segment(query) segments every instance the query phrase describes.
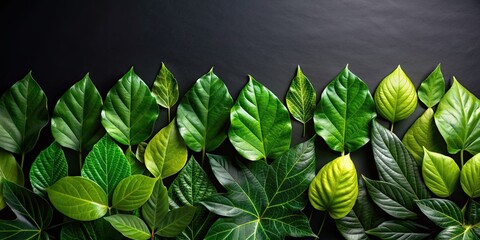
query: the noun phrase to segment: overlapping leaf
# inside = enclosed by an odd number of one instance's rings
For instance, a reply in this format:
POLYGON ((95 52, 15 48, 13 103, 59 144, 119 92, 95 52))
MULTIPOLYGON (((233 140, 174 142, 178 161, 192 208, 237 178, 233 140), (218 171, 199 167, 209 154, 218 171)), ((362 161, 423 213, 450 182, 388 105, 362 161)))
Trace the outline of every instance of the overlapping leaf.
POLYGON ((47 234, 40 229, 38 229, 30 224, 17 220, 0 220, 0 238, 4 240, 11 240, 26 239, 39 240, 48 239, 47 234))
POLYGON ((466 213, 466 217, 467 223, 474 225, 477 224, 477 226, 480 222, 480 203, 479 203, 476 201, 471 199, 469 202, 468 209, 466 213))
POLYGON ((461 171, 460 177, 460 181, 462 188, 466 194, 472 198, 475 198, 480 197, 480 177, 479 179, 480 173, 480 154, 478 154, 474 156, 469 160, 467 162, 463 167, 461 171))
POLYGON ((63 240, 75 240, 79 239, 92 240, 98 240, 97 235, 95 232, 94 226, 93 222, 85 222, 77 223, 79 222, 75 222, 73 223, 64 225, 61 230, 60 235, 60 239, 63 240))
POLYGON ((122 180, 117 186, 114 191, 113 196, 113 203, 112 207, 124 211, 132 211, 141 207, 148 200, 151 195, 157 179, 148 177, 143 175, 132 175, 122 180))
POLYGON ((54 142, 46 149, 41 152, 34 161, 30 170, 30 179, 33 191, 41 196, 47 196, 46 189, 52 185, 60 179, 68 175, 68 164, 63 151, 58 143, 54 142))
POLYGON ((196 208, 192 206, 181 206, 183 207, 176 208, 171 210, 160 223, 158 230, 154 233, 163 237, 175 237, 184 231, 191 222, 196 212, 196 208))
POLYGON ((449 157, 439 153, 431 152, 425 149, 425 153, 423 162, 422 167, 422 172, 425 183, 428 188, 436 195, 440 197, 447 197, 451 195, 456 190, 458 186, 458 182, 460 174, 460 170, 458 166, 453 159, 449 157))
POLYGON ((141 240, 142 239, 146 240, 150 238, 149 230, 147 226, 143 220, 138 217, 133 215, 121 214, 117 214, 103 218, 107 221, 116 229, 126 237, 133 239, 137 239, 141 240))
POLYGON ((168 69, 163 62, 161 68, 155 80, 152 88, 152 92, 156 100, 157 104, 165 108, 167 108, 168 112, 168 119, 170 122, 170 110, 173 105, 178 101, 179 95, 178 84, 172 73, 168 69))
POLYGON ((24 184, 24 177, 23 172, 21 168, 13 155, 1 149, 0 150, 0 210, 6 207, 6 204, 3 195, 3 179, 5 179, 16 184, 23 186, 24 184))
POLYGON ((292 80, 288 91, 286 97, 286 101, 287 107, 290 112, 294 118, 303 124, 304 128, 303 135, 305 135, 305 123, 312 119, 315 110, 316 92, 314 88, 308 78, 304 74, 298 65, 296 76, 292 80))
POLYGON ((142 207, 142 214, 143 218, 148 226, 154 231, 159 227, 161 222, 165 219, 169 211, 168 196, 167 188, 162 184, 164 183, 160 180, 156 182, 151 195, 147 201, 142 207))
POLYGON ((420 100, 429 108, 433 107, 438 103, 445 93, 445 83, 441 69, 441 64, 438 65, 433 72, 422 82, 418 90, 418 96, 420 100))
POLYGON ((452 226, 445 229, 438 234, 435 239, 438 240, 479 240, 480 238, 474 231, 476 229, 469 226, 464 226, 459 225, 455 226, 452 226))
POLYGON ((442 228, 446 228, 452 226, 461 226, 463 223, 463 214, 461 209, 453 202, 449 200, 445 199, 437 199, 431 198, 433 199, 425 199, 416 201, 416 203, 420 209, 424 214, 426 216, 433 222, 437 225, 442 228))
POLYGON ((428 229, 421 225, 412 221, 404 220, 393 220, 391 221, 386 221, 381 224, 376 228, 367 231, 368 234, 372 235, 384 240, 417 240, 424 239, 429 237, 428 229))

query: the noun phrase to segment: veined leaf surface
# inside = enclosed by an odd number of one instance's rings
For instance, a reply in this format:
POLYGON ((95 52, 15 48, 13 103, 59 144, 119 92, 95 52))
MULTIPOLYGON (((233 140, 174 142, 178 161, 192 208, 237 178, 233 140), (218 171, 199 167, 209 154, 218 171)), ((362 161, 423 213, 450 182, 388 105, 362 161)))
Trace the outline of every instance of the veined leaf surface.
POLYGON ((466 194, 472 198, 475 198, 480 197, 480 177, 479 179, 480 173, 480 154, 478 154, 474 156, 469 160, 467 162, 463 167, 461 171, 460 180, 460 181, 462 188, 466 194))
POLYGON ((422 170, 423 178, 427 187, 436 195, 440 197, 447 197, 451 195, 457 189, 460 175, 460 170, 458 166, 455 161, 451 158, 442 154, 431 152, 425 149, 425 153, 423 162, 422 166, 422 170))
POLYGON ((442 228, 446 228, 452 226, 459 226, 463 224, 463 214, 461 209, 453 202, 449 200, 445 199, 435 199, 425 199, 417 201, 416 202, 417 205, 424 214, 426 216, 433 222, 437 225, 442 228))
POLYGON ((123 214, 117 214, 111 216, 105 217, 105 220, 109 222, 112 226, 126 237, 133 239, 146 240, 150 238, 150 233, 148 228, 144 221, 138 217, 133 215, 123 214))
POLYGON ((156 178, 152 178, 142 175, 132 175, 122 180, 117 186, 114 191, 113 196, 113 203, 112 207, 124 211, 132 211, 141 207, 148 200, 151 195, 157 180, 156 178))
POLYGON ((316 92, 309 79, 304 74, 298 65, 296 76, 292 80, 288 91, 286 97, 286 101, 287 107, 290 112, 294 118, 300 122, 305 125, 305 123, 312 119, 315 109, 316 96, 316 92))
POLYGON ((178 85, 177 81, 173 75, 168 69, 163 62, 161 68, 153 83, 152 92, 156 100, 157 104, 163 107, 168 109, 169 120, 170 122, 170 110, 173 105, 178 101, 179 95, 178 85))
POLYGON ((20 166, 17 162, 13 154, 7 152, 0 148, 0 210, 6 207, 6 204, 3 195, 3 178, 18 185, 23 186, 24 184, 24 177, 23 172, 20 166))
POLYGON ((422 82, 418 90, 418 96, 421 102, 425 104, 429 108, 433 107, 438 103, 445 93, 445 83, 443 75, 441 71, 441 64, 438 65, 433 72, 422 82))
POLYGON ((37 194, 44 197, 47 195, 46 190, 48 187, 52 185, 60 179, 68 175, 68 164, 63 151, 58 143, 54 142, 46 149, 41 152, 34 161, 30 170, 30 179, 33 191, 37 194))

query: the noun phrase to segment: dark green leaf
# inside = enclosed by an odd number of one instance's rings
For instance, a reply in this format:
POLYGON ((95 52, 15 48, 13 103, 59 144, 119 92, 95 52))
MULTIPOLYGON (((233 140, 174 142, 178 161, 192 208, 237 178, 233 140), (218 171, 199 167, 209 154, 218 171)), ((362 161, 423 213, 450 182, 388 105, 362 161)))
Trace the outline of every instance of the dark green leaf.
POLYGON ((57 142, 53 142, 49 147, 41 152, 34 161, 30 170, 30 179, 33 191, 41 196, 47 197, 46 189, 53 184, 63 177, 68 176, 68 164, 63 151, 59 144, 57 142))
POLYGON ((480 223, 480 203, 472 199, 470 199, 468 207, 466 214, 466 217, 468 221, 468 223, 473 225, 478 224, 480 223))
POLYGON ((176 208, 170 211, 166 216, 166 218, 161 221, 158 229, 155 234, 165 237, 175 237, 184 231, 191 222, 195 214, 196 208, 192 206, 181 206, 183 207, 176 208))
POLYGON ((60 239, 63 240, 76 240, 80 239, 85 240, 96 240, 98 239, 96 234, 94 230, 93 223, 91 222, 76 222, 74 223, 68 224, 63 226, 60 233, 60 239))
POLYGON ((472 198, 475 198, 480 197, 480 177, 479 179, 480 173, 480 154, 478 154, 469 159, 463 167, 461 171, 460 177, 460 181, 462 188, 466 194, 472 198))
POLYGON ((437 225, 442 228, 446 228, 450 226, 455 226, 463 224, 463 214, 460 208, 453 202, 449 200, 445 199, 437 199, 431 198, 433 199, 425 199, 416 201, 417 205, 424 214, 426 216, 433 222, 437 225))
POLYGON ((381 224, 376 228, 367 231, 368 234, 378 237, 383 240, 410 240, 425 239, 430 236, 430 235, 425 227, 416 223, 411 221, 401 220, 395 220, 391 221, 386 221, 381 224))
POLYGON ((152 92, 155 97, 157 104, 165 108, 169 109, 178 101, 179 95, 178 84, 172 73, 168 69, 163 62, 161 68, 155 80, 152 88, 152 92))
POLYGON ((152 193, 157 179, 148 177, 143 175, 132 175, 122 180, 114 190, 113 199, 113 203, 112 207, 124 211, 132 211, 141 207, 148 200, 152 193))
POLYGON ((292 80, 288 91, 286 97, 286 102, 288 109, 294 118, 300 122, 304 124, 312 119, 315 109, 316 96, 316 92, 314 88, 308 78, 304 74, 298 65, 296 76, 292 80))
POLYGON ((23 172, 21 168, 12 154, 7 152, 0 148, 0 210, 6 207, 6 204, 4 200, 3 193, 3 179, 5 179, 16 184, 23 186, 24 184, 24 177, 23 172))
POLYGON ((132 175, 139 174, 143 174, 148 171, 147 170, 144 164, 138 160, 136 154, 132 152, 132 150, 131 149, 127 149, 125 153, 125 156, 129 163, 130 164, 131 172, 132 175))
POLYGON ((425 150, 424 158, 422 166, 422 172, 425 183, 428 188, 436 195, 440 197, 447 197, 454 193, 458 186, 459 178, 460 174, 460 170, 458 166, 453 159, 449 157, 439 153, 431 152, 426 149, 425 150))
POLYGON ((155 184, 153 191, 150 197, 146 203, 142 207, 142 214, 143 218, 148 226, 154 231, 159 227, 161 223, 166 217, 169 210, 169 202, 167 188, 163 184, 162 180, 158 180, 155 184))
POLYGON ((456 225, 458 226, 451 226, 445 229, 439 233, 435 239, 438 240, 476 240, 480 239, 475 233, 473 228, 470 226, 461 226, 456 225))
POLYGON ((421 102, 425 104, 429 108, 433 107, 438 103, 445 93, 445 83, 443 75, 441 71, 441 64, 438 65, 433 72, 422 82, 418 90, 418 96, 421 102))
POLYGON ((48 239, 42 231, 41 229, 38 229, 30 224, 17 220, 12 221, 8 220, 0 220, 0 239, 5 240, 10 240, 29 239, 33 240, 48 239))
POLYGON ((117 214, 103 218, 107 221, 116 229, 126 237, 132 239, 149 239, 151 235, 147 226, 143 220, 133 215, 121 214, 117 214))
POLYGON ((115 240, 124 239, 124 236, 120 233, 108 222, 107 222, 103 217, 92 222, 94 229, 95 234, 99 240, 115 240))

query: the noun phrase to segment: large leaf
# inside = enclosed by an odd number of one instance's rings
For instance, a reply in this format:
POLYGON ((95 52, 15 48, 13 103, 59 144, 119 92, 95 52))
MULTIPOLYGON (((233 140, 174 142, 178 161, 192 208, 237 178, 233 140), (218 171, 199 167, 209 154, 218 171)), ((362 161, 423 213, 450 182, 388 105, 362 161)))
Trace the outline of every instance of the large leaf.
POLYGON ((454 193, 458 186, 458 182, 460 174, 460 170, 458 166, 455 161, 451 158, 442 154, 431 152, 425 149, 425 153, 423 162, 422 166, 422 170, 423 178, 427 187, 436 195, 440 197, 447 197, 454 193))
POLYGON ((306 122, 312 119, 315 109, 316 96, 316 92, 314 88, 309 80, 304 74, 298 65, 296 76, 292 80, 288 91, 286 97, 286 101, 287 107, 293 117, 304 125, 304 131, 306 122))
POLYGON ((188 151, 182 138, 179 133, 175 119, 156 134, 151 140, 147 146, 145 151, 144 158, 146 168, 156 177, 166 178, 180 171, 187 161, 188 155, 188 151))
POLYGON ((319 103, 315 111, 314 121, 317 134, 324 138, 329 147, 334 150, 340 152, 352 152, 358 149, 364 145, 369 141, 370 127, 371 121, 376 115, 374 102, 367 85, 350 71, 347 66, 329 83, 323 92, 319 103))
POLYGON ((132 239, 143 239, 148 240, 151 236, 148 228, 144 221, 138 217, 133 215, 121 214, 117 214, 103 218, 109 222, 112 226, 126 237, 132 239))
POLYGON ((475 198, 480 197, 480 177, 479 179, 480 173, 480 154, 477 154, 474 156, 469 160, 467 162, 463 167, 461 171, 460 180, 460 181, 462 188, 466 194, 472 198, 475 198))
POLYGON ((38 139, 42 128, 45 127, 49 120, 49 116, 47 108, 47 97, 41 88, 29 72, 24 78, 13 85, 1 96, 0 101, 0 147, 10 152, 20 154, 28 152, 32 150, 38 139))
POLYGON ((122 144, 131 146, 138 144, 146 139, 151 135, 159 110, 155 99, 148 87, 138 75, 134 72, 132 67, 114 86, 107 94, 102 112, 102 123, 109 135, 122 144))
POLYGON ((244 157, 250 160, 257 160, 271 158, 276 158, 289 149, 292 129, 289 114, 286 108, 272 92, 256 81, 253 77, 249 76, 249 81, 241 91, 234 106, 231 110, 230 118, 231 124, 228 135, 231 142, 238 152, 244 157))
POLYGON ((74 223, 63 225, 63 226, 60 233, 60 239, 63 240, 75 240, 79 239, 88 240, 96 240, 98 239, 96 234, 94 230, 94 226, 93 222, 74 222, 74 223))
POLYGON ((196 208, 192 206, 181 206, 183 207, 176 208, 170 211, 166 216, 166 218, 161 221, 160 225, 156 234, 165 237, 175 237, 184 231, 191 222, 196 212, 196 208))
POLYGON ((445 83, 443 75, 441 71, 441 64, 438 65, 433 72, 422 82, 418 90, 418 96, 421 102, 425 104, 429 108, 433 107, 438 103, 445 93, 445 83))
POLYGON ((35 193, 45 197, 47 196, 46 189, 53 184, 63 177, 66 177, 68 174, 68 164, 63 151, 61 147, 57 142, 53 142, 49 147, 41 152, 34 161, 30 170, 30 180, 32 188, 35 193))
POLYGON ((148 200, 152 193, 157 179, 148 177, 143 175, 132 175, 122 180, 118 185, 114 191, 113 198, 113 203, 112 207, 124 211, 132 211, 141 207, 148 200))
POLYGON ((301 211, 305 206, 305 192, 314 176, 315 166, 314 140, 312 139, 294 147, 284 154, 270 165, 263 161, 249 162, 247 167, 241 162, 219 156, 210 155, 209 158, 212 169, 217 179, 227 190, 226 194, 213 195, 202 202, 209 210, 223 217, 217 220, 207 233, 206 239, 281 239, 287 236, 300 237, 308 237, 315 236, 311 230, 307 218, 301 211))
POLYGON ((433 199, 425 199, 416 201, 416 203, 420 209, 424 214, 426 216, 433 222, 437 225, 442 228, 446 228, 452 226, 458 226, 463 224, 463 214, 461 209, 453 202, 449 200, 445 199, 437 199, 431 198, 433 199))
POLYGON ((63 146, 80 152, 89 151, 92 147, 104 134, 104 130, 101 124, 101 113, 103 104, 101 96, 87 73, 84 78, 67 90, 58 101, 54 109, 51 123, 52 135, 59 144, 63 146))
POLYGON ((173 105, 178 101, 179 95, 178 84, 172 73, 168 69, 162 61, 161 69, 156 77, 152 88, 152 92, 156 100, 157 104, 163 107, 168 109, 168 118, 170 122, 170 110, 173 105))
POLYGON ((23 186, 24 184, 24 177, 23 172, 21 168, 13 155, 7 152, 0 148, 0 210, 6 207, 6 204, 3 195, 3 179, 5 179, 16 184, 23 186))
POLYGON ((45 232, 41 229, 39 229, 32 225, 18 220, 0 220, 0 239, 5 240, 12 240, 25 239, 34 240, 49 239, 45 232))
POLYGON ((159 227, 161 222, 165 219, 168 213, 169 209, 169 204, 167 188, 163 184, 162 180, 158 180, 155 184, 153 191, 151 195, 147 201, 142 207, 142 214, 143 218, 148 226, 154 231, 159 227))
POLYGON ((47 192, 50 200, 54 207, 67 217, 82 221, 88 221, 97 219, 105 215, 108 209, 108 196, 98 184, 86 178, 75 176, 73 177, 69 176, 61 179, 47 189, 47 192))
POLYGON ((452 86, 443 97, 438 106, 435 116, 435 122, 441 134, 446 141, 449 153, 454 154, 462 150, 466 150, 473 155, 480 152, 480 100, 465 88, 454 78, 454 82, 452 86))
POLYGON ((212 68, 209 72, 198 79, 192 88, 185 94, 180 103, 177 110, 177 122, 180 133, 185 141, 186 145, 195 152, 206 151, 212 151, 222 144, 227 136, 228 125, 230 110, 233 104, 233 100, 229 93, 227 88, 223 81, 214 74, 212 68))
POLYGON ((417 95, 415 87, 409 78, 399 65, 396 69, 382 80, 376 90, 374 96, 377 112, 378 110, 379 115, 393 123, 406 118, 412 114, 416 107, 417 103, 417 95))
POLYGON ((353 162, 349 154, 337 158, 331 161, 321 168, 319 172, 311 183, 309 189, 308 195, 310 202, 314 208, 323 211, 327 211, 333 219, 339 219, 345 217, 352 209, 355 203, 358 193, 357 173, 353 162))
POLYGON ((401 220, 393 220, 391 221, 386 221, 381 224, 376 228, 367 231, 368 234, 375 236, 383 240, 418 240, 427 238, 430 235, 425 227, 416 223, 411 221, 401 220))
POLYGON ((475 234, 474 230, 475 229, 470 226, 464 226, 459 225, 455 226, 452 226, 445 229, 438 234, 435 239, 438 240, 476 240, 480 239, 478 235, 475 234))

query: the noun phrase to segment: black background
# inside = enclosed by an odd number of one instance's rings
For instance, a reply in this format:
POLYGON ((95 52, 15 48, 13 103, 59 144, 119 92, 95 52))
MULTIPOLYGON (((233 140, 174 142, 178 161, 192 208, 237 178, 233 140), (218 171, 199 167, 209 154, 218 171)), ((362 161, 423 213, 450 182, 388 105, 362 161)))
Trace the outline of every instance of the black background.
MULTIPOLYGON (((393 0, 373 1, 362 0, 310 1, 195 1, 173 0, 107 1, 24 1, 2 0, 0 6, 0 94, 30 71, 49 97, 49 112, 64 92, 88 72, 103 96, 131 66, 150 87, 163 61, 179 81, 180 97, 188 90, 196 80, 213 66, 216 74, 225 82, 234 99, 247 80, 246 75, 250 74, 276 94, 283 101, 296 67, 300 65, 315 87, 319 96, 327 83, 347 64, 352 71, 369 85, 372 94, 380 81, 400 64, 416 86, 440 63, 449 87, 453 75, 476 96, 480 96, 480 0, 444 1, 393 0)), ((352 156, 360 174, 376 175, 369 145, 352 156)), ((50 144, 52 138, 48 127, 43 130, 38 146, 26 159, 32 161, 38 152, 50 144)), ((327 150, 323 140, 317 139, 319 150, 318 168, 337 155, 327 150)), ((413 116, 397 125, 395 132, 401 136, 418 115, 424 111, 420 104, 413 116)), ((331 221, 324 230, 322 237, 339 238, 331 221)), ((302 142, 300 124, 294 122, 293 143, 302 142)), ((157 129, 166 123, 166 111, 161 111, 157 129)), ((232 154, 231 146, 221 148, 220 153, 232 154)), ((313 124, 310 122, 308 136, 313 136, 313 124)), ((320 215, 313 215, 320 222, 320 215)))

